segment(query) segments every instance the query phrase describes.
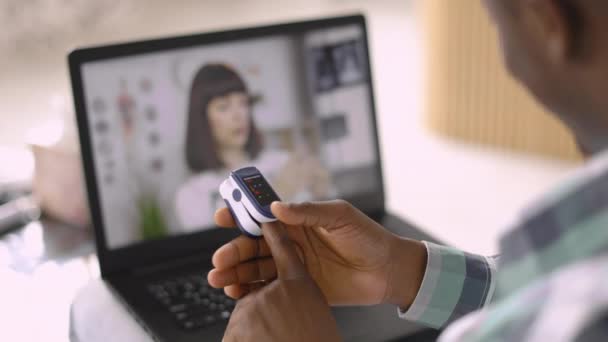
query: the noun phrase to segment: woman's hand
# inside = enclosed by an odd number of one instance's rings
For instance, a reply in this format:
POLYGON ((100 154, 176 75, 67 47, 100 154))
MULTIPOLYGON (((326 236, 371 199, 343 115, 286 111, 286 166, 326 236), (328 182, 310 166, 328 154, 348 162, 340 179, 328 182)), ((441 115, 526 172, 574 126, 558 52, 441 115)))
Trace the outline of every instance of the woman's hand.
POLYGON ((293 198, 298 192, 309 191, 313 198, 324 198, 329 195, 328 190, 332 188, 330 174, 317 157, 303 150, 298 150, 292 154, 288 160, 279 172, 273 182, 280 195, 286 198, 293 198))
POLYGON ((288 198, 293 198, 299 192, 305 190, 308 184, 306 174, 304 169, 308 169, 304 165, 305 153, 302 151, 296 151, 290 155, 288 159, 275 176, 272 182, 278 193, 281 197, 288 198))
POLYGON ((253 291, 244 298, 238 301, 227 327, 223 341, 229 342, 240 341, 340 341, 337 324, 322 293, 308 273, 298 256, 293 243, 280 223, 268 223, 263 225, 265 240, 273 257, 278 277, 267 285, 253 291))
MULTIPOLYGON (((330 305, 367 305, 382 303, 392 303, 403 308, 409 307, 416 295, 423 277, 426 266, 426 249, 422 243, 393 235, 347 202, 341 201, 296 204, 272 203, 271 211, 285 226, 289 237, 294 243, 299 256, 310 274, 322 291, 330 305)), ((252 239, 240 236, 217 250, 213 257, 214 269, 208 275, 209 283, 216 288, 224 287, 226 294, 234 298, 240 298, 251 290, 252 282, 275 279, 277 275, 277 267, 265 239, 252 239)), ((226 208, 216 211, 215 220, 219 226, 232 227, 235 223, 226 208)))
POLYGON ((320 160, 312 156, 307 163, 309 166, 307 172, 310 190, 313 197, 318 199, 322 198, 326 198, 330 195, 329 190, 333 188, 329 171, 325 167, 320 161, 320 160))

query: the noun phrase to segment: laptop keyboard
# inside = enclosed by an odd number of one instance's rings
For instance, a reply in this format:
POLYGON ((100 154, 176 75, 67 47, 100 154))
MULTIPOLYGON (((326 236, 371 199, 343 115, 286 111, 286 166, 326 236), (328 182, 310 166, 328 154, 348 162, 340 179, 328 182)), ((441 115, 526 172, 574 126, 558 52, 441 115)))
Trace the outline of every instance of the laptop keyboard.
POLYGON ((235 305, 235 301, 225 295, 222 289, 216 289, 211 287, 207 282, 206 275, 202 274, 194 274, 192 275, 181 276, 148 284, 147 288, 150 293, 173 317, 181 328, 188 330, 200 329, 209 326, 223 322, 227 322, 235 305))

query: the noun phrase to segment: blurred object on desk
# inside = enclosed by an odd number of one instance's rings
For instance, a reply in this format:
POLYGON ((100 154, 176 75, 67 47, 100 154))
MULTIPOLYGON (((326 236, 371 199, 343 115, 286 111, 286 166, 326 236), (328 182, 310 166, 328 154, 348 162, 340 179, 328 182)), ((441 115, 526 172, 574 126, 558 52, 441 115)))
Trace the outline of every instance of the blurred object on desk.
POLYGON ((0 164, 2 167, 0 170, 0 235, 20 227, 40 217, 40 210, 35 200, 31 195, 31 182, 33 170, 33 158, 30 151, 24 148, 6 147, 0 147, 0 164))
POLYGON ((34 198, 31 195, 19 197, 6 202, 6 203, 0 205, 0 235, 12 230, 20 227, 39 218, 40 216, 40 209, 34 198))
MULTIPOLYGON (((72 227, 52 219, 44 218, 28 223, 17 230, 0 238, 0 266, 7 266, 16 272, 28 274, 34 271, 40 265, 50 261, 61 263, 80 257, 91 255, 94 251, 92 233, 89 229, 75 231, 72 227)), ((97 274, 95 270, 93 275, 97 274)))
POLYGON ((80 158, 78 153, 63 151, 55 147, 48 147, 36 145, 31 145, 35 160, 35 170, 33 184, 33 191, 44 213, 57 219, 76 226, 85 227, 89 225, 89 214, 83 181, 80 158))
POLYGON ((67 101, 64 97, 58 95, 52 98, 50 108, 51 118, 46 122, 29 130, 27 139, 33 153, 35 164, 33 180, 33 192, 44 213, 54 218, 74 226, 85 227, 89 225, 90 221, 78 144, 74 127, 66 124, 65 118, 69 117, 67 101))

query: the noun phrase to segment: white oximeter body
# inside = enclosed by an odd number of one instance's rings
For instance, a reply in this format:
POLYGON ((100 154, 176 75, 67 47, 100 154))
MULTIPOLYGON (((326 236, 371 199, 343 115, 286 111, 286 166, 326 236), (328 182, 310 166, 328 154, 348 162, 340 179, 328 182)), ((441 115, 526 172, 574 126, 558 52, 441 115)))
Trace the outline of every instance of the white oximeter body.
POLYGON ((250 237, 259 237, 263 235, 261 227, 261 223, 277 221, 270 209, 270 204, 280 199, 258 169, 254 167, 246 167, 231 172, 229 177, 220 184, 220 194, 226 203, 241 232, 250 237))

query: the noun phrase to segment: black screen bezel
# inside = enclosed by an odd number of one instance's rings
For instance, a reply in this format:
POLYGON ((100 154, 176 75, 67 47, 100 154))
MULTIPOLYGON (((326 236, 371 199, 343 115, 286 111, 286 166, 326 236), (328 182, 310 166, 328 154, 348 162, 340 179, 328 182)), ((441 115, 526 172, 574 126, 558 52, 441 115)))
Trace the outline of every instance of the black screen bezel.
POLYGON ((68 61, 81 148, 84 172, 92 223, 95 233, 96 244, 102 277, 106 278, 110 275, 127 272, 140 268, 194 255, 209 255, 219 246, 238 234, 236 230, 212 229, 194 233, 167 237, 160 240, 143 241, 128 246, 109 250, 106 240, 101 207, 97 186, 97 176, 95 172, 93 154, 81 72, 81 66, 88 62, 189 47, 275 35, 286 35, 352 24, 358 24, 363 31, 365 53, 367 58, 367 69, 370 103, 370 108, 374 145, 376 156, 376 168, 379 185, 376 191, 344 199, 349 201, 368 215, 376 215, 385 211, 384 192, 381 164, 381 157, 378 136, 371 65, 366 22, 363 15, 346 16, 282 24, 165 38, 78 49, 68 54, 68 61))

